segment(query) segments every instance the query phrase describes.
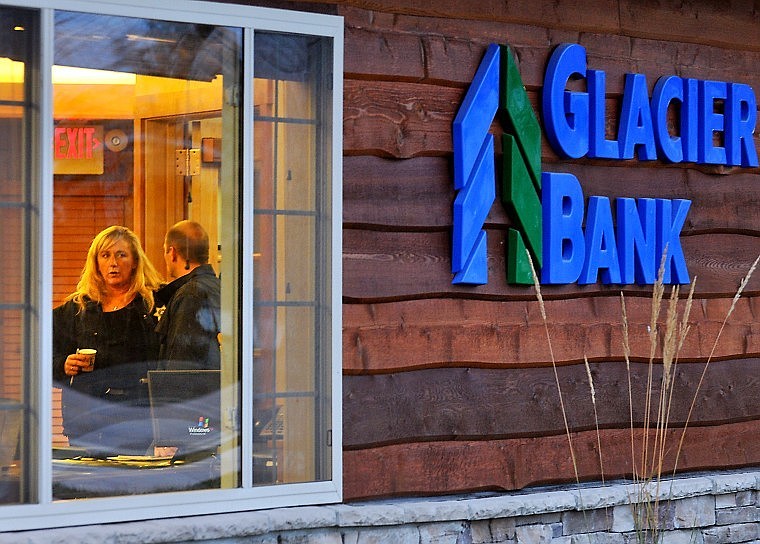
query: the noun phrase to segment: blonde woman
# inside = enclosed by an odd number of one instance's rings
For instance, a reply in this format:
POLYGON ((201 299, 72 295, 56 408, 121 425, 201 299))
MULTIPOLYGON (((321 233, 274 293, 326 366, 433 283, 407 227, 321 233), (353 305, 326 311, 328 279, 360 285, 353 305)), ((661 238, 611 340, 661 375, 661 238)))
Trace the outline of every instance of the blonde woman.
POLYGON ((68 436, 71 445, 87 449, 91 454, 146 453, 152 441, 152 434, 143 379, 149 369, 155 368, 158 354, 158 339, 154 331, 155 325, 153 291, 159 287, 160 279, 156 270, 147 258, 136 235, 126 227, 111 226, 99 233, 91 243, 77 288, 53 313, 53 367, 55 384, 62 389, 64 435, 68 436), (88 358, 77 351, 87 348, 96 350, 94 369, 90 368, 88 358))

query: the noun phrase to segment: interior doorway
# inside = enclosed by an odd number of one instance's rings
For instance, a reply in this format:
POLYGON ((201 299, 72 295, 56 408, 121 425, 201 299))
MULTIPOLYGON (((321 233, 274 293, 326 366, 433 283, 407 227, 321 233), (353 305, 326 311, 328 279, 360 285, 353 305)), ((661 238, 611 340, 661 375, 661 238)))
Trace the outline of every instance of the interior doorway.
POLYGON ((187 116, 145 119, 142 128, 145 145, 143 186, 144 190, 144 223, 143 228, 146 254, 159 270, 163 272, 163 239, 167 229, 180 220, 189 219, 202 224, 209 234, 210 256, 209 262, 218 274, 221 260, 221 250, 219 239, 221 213, 220 184, 222 121, 220 112, 187 116))

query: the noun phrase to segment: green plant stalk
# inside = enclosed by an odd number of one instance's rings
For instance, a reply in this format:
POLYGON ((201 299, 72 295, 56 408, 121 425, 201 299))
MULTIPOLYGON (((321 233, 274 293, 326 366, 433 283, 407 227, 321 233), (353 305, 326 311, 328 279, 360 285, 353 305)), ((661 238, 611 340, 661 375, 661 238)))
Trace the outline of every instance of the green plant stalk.
POLYGON ((605 482, 604 475, 604 466, 603 461, 601 439, 599 427, 599 420, 597 410, 596 399, 593 378, 588 361, 588 358, 584 354, 584 361, 589 383, 590 392, 594 414, 594 417, 596 429, 597 444, 602 486, 605 482))
MULTIPOLYGON (((655 482, 655 497, 654 510, 659 512, 660 490, 667 434, 667 428, 668 414, 670 407, 668 400, 671 396, 673 381, 672 365, 676 355, 678 322, 677 306, 679 293, 679 286, 674 286, 671 290, 671 294, 667 310, 662 350, 663 364, 660 392, 660 397, 657 420, 657 428, 653 454, 653 463, 656 459, 656 465, 653 469, 652 477, 655 482)), ((659 530, 659 518, 655 518, 658 525, 655 530, 659 530)))
POLYGON ((560 383, 556 365, 556 361, 549 331, 547 318, 543 298, 541 293, 540 284, 532 259, 528 250, 526 250, 538 301, 548 345, 555 381, 557 387, 561 412, 563 416, 564 425, 569 446, 571 458, 577 483, 580 483, 578 468, 570 431, 560 383))
POLYGON ((632 387, 630 367, 630 346, 628 321, 624 295, 622 290, 620 294, 621 306, 621 311, 623 323, 623 349, 627 373, 628 389, 629 410, 631 457, 631 464, 632 474, 635 484, 639 481, 638 472, 636 469, 635 444, 635 438, 633 412, 632 387))
MULTIPOLYGON (((551 362, 558 393, 561 411, 563 420, 576 482, 578 489, 579 503, 583 506, 583 499, 577 462, 570 431, 560 383, 552 344, 548 326, 548 322, 544 303, 540 287, 540 283, 529 251, 526 248, 526 253, 530 267, 539 306, 549 349, 551 362)), ((588 525, 585 509, 582 509, 584 520, 588 525)), ((590 533, 586 533, 590 544, 591 544, 591 538, 590 533)))
MULTIPOLYGON (((673 358, 673 363, 671 373, 671 381, 667 406, 665 413, 665 421, 664 428, 667 430, 670 426, 670 417, 673 400, 673 395, 675 388, 672 377, 676 376, 676 371, 681 351, 691 328, 688 322, 690 315, 697 278, 695 275, 690 284, 689 293, 686 300, 680 323, 678 327, 677 336, 677 341, 673 358)), ((663 451, 662 456, 666 453, 663 451)))
POLYGON ((649 450, 649 431, 651 424, 651 411, 654 363, 655 354, 658 342, 658 323, 661 304, 664 292, 664 287, 663 282, 667 249, 666 244, 659 266, 657 279, 653 287, 652 302, 649 327, 650 351, 648 365, 647 387, 646 389, 644 419, 644 434, 642 444, 641 471, 641 476, 645 481, 650 478, 646 475, 651 472, 647 470, 649 450))

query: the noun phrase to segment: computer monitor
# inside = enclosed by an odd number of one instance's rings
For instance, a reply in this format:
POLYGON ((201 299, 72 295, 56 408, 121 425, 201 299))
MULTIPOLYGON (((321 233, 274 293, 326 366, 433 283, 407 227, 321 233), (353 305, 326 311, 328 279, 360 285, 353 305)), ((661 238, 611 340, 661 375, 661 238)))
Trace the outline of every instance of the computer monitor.
POLYGON ((182 457, 213 453, 218 449, 221 439, 220 370, 156 370, 148 372, 148 387, 155 446, 177 447, 176 457, 182 457))

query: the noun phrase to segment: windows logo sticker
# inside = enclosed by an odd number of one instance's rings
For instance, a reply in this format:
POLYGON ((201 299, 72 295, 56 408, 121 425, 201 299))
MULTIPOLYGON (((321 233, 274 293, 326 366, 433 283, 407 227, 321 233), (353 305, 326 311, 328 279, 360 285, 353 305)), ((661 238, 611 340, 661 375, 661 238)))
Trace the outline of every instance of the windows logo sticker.
POLYGON ((210 424, 210 418, 203 416, 199 416, 197 424, 190 426, 188 426, 187 430, 190 435, 204 435, 212 432, 214 429, 210 424))
POLYGON ((507 237, 507 282, 513 284, 533 284, 533 278, 526 250, 530 252, 536 271, 540 271, 542 260, 542 207, 539 195, 541 190, 541 135, 539 123, 533 110, 509 46, 490 44, 453 122, 454 184, 457 191, 453 211, 452 283, 480 285, 488 283, 487 238, 483 226, 495 198, 494 136, 488 131, 496 118, 504 131, 502 138, 502 201, 512 221, 507 237))

